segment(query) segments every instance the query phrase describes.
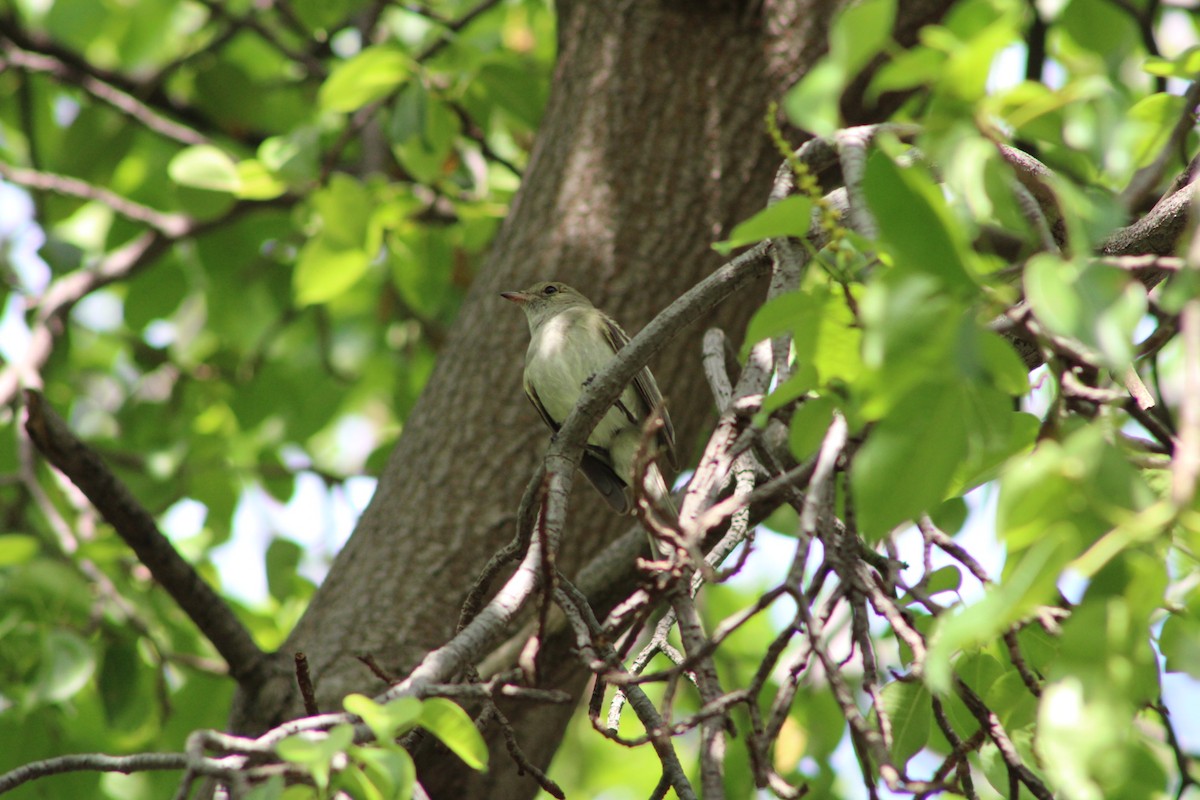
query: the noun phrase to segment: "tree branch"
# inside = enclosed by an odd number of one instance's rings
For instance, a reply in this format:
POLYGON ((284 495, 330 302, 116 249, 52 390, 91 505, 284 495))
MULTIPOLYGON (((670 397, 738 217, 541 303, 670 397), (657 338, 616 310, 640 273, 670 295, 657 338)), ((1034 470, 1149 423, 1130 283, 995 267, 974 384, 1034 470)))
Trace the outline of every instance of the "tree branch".
POLYGON ((1099 253, 1105 256, 1155 255, 1162 256, 1173 256, 1179 239, 1187 229, 1195 194, 1194 177, 1192 182, 1163 197, 1147 214, 1129 225, 1116 230, 1103 241, 1098 249, 1099 253))
POLYGON ((982 729, 997 747, 1005 764, 1016 778, 1027 787, 1032 795, 1039 800, 1054 800, 1053 796, 1042 781, 1021 761, 1020 756, 996 714, 985 705, 982 700, 962 679, 955 676, 955 688, 967 707, 980 725, 982 729))
POLYGON ((182 770, 188 766, 188 757, 182 753, 146 753, 123 756, 117 756, 96 753, 92 754, 73 754, 29 763, 0 776, 0 795, 30 781, 53 775, 80 771, 133 773, 149 771, 182 770))
POLYGON ((241 16, 236 16, 229 11, 225 2, 216 0, 197 0, 201 5, 207 9, 212 18, 223 19, 230 23, 233 28, 251 31, 289 60, 303 65, 309 74, 318 78, 324 78, 326 74, 324 64, 309 52, 295 49, 286 44, 276 34, 260 21, 260 13, 257 9, 241 16))
POLYGON ((101 68, 79 54, 48 37, 24 29, 14 13, 0 14, 0 51, 11 55, 13 46, 27 58, 34 58, 26 68, 32 71, 48 73, 67 84, 78 86, 99 99, 115 107, 163 135, 186 144, 203 144, 208 138, 197 129, 212 129, 216 127, 212 120, 195 107, 180 104, 157 85, 157 77, 142 82, 118 72, 101 68), (182 125, 162 115, 163 111, 185 121, 189 125, 182 125), (12 46, 4 43, 6 38, 12 46))
POLYGON ((111 472, 98 455, 72 434, 64 422, 46 403, 40 393, 30 390, 25 393, 25 427, 31 439, 46 458, 81 490, 126 543, 133 549, 139 559, 224 658, 233 677, 245 687, 250 688, 258 678, 266 658, 228 605, 179 554, 159 530, 153 518, 136 500, 125 485, 111 472))
POLYGON ((210 141, 208 137, 192 128, 164 116, 130 94, 80 68, 54 57, 25 50, 10 41, 3 49, 4 60, 10 65, 27 72, 47 74, 67 85, 77 86, 97 99, 107 104, 147 129, 174 141, 187 145, 205 144, 210 141))
POLYGON ((101 203, 127 219, 146 224, 165 236, 175 238, 182 236, 196 223, 184 214, 162 212, 128 199, 109 190, 69 176, 16 167, 0 162, 0 176, 12 183, 34 189, 101 203))
POLYGON ((676 300, 638 333, 586 386, 575 406, 552 441, 545 458, 550 500, 547 511, 547 529, 552 541, 557 542, 565 523, 566 502, 575 469, 581 457, 586 439, 603 414, 652 355, 689 324, 709 312, 732 294, 765 272, 769 265, 767 257, 768 248, 765 243, 754 247, 730 261, 676 300))

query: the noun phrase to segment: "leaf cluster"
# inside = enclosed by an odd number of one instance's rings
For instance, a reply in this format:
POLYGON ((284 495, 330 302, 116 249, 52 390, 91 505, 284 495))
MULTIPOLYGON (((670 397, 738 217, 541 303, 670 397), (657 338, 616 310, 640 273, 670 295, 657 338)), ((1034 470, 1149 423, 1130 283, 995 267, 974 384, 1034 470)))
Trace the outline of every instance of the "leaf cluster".
MULTIPOLYGON (((121 8, 88 0, 7 3, 0 10, 0 132, 2 364, 0 368, 0 663, 0 728, 6 769, 60 752, 180 750, 189 731, 223 727, 234 688, 213 649, 73 486, 40 463, 23 428, 20 386, 38 387, 152 515, 203 580, 219 587, 260 648, 277 648, 301 614, 364 492, 364 474, 377 473, 425 382, 447 330, 516 189, 540 115, 553 51, 553 18, 544 2, 441 3, 436 10, 351 1, 273 3, 152 1, 121 8), (231 574, 221 546, 238 547, 243 568, 231 574), (294 516, 302 499, 320 510, 294 516)), ((179 779, 167 773, 103 777, 80 773, 57 778, 54 790, 78 796, 168 797, 179 779)))

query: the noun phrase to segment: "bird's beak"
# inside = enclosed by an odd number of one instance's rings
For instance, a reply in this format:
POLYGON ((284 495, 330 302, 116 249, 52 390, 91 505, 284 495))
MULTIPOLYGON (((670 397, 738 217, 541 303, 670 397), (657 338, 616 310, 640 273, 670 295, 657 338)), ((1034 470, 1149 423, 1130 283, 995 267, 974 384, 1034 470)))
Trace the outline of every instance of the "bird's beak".
POLYGON ((529 301, 529 295, 524 292, 505 291, 500 293, 500 296, 510 301, 523 305, 529 301))

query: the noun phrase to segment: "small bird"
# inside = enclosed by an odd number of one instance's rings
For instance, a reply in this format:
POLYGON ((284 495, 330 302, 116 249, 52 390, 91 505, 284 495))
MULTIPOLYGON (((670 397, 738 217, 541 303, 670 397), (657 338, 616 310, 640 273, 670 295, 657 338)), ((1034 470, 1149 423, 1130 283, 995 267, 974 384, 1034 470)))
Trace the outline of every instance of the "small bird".
MULTIPOLYGON (((525 357, 524 390, 547 425, 557 432, 580 396, 584 387, 630 339, 620 326, 575 289, 561 282, 540 282, 522 291, 501 292, 501 296, 523 307, 532 337, 525 357)), ((636 457, 642 442, 643 426, 653 410, 658 409, 663 422, 656 436, 655 449, 675 467, 674 431, 655 379, 648 368, 643 368, 592 430, 579 468, 616 511, 626 513, 632 508, 625 488, 633 485, 636 457)), ((665 503, 671 512, 677 515, 661 471, 651 462, 642 482, 645 492, 651 497, 665 503)))

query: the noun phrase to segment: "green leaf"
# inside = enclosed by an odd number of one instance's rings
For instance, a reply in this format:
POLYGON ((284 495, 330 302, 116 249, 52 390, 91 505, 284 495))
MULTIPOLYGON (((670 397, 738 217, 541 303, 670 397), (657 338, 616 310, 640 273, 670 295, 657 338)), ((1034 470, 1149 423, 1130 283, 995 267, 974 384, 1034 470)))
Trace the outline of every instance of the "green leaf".
POLYGON ((1166 660, 1166 668, 1168 672, 1184 673, 1200 681, 1200 620, 1190 613, 1171 613, 1164 623, 1159 638, 1159 647, 1166 660))
POLYGON ((839 105, 840 98, 847 76, 839 65, 829 60, 822 60, 805 74, 798 83, 786 93, 783 103, 783 108, 792 123, 816 136, 830 136, 840 127, 841 119, 839 105))
POLYGON ((362 183, 350 176, 338 173, 332 176, 327 185, 312 195, 311 202, 320 226, 320 235, 336 249, 361 248, 372 253, 377 243, 370 241, 370 226, 374 204, 371 196, 362 183))
POLYGON ((865 196, 878 224, 881 236, 894 252, 897 269, 928 274, 935 277, 948 288, 956 290, 973 290, 974 284, 964 265, 971 262, 961 226, 954 221, 939 189, 924 169, 916 166, 901 167, 886 153, 878 149, 868 159, 863 185, 865 196))
MULTIPOLYGON (((994 102, 1001 117, 1017 132, 1025 136, 1052 141, 1059 137, 1068 105, 1079 99, 1080 88, 1076 85, 1069 94, 1055 91, 1041 83, 1025 81, 998 96, 994 102)), ((1011 194, 1011 185, 1004 187, 1005 192, 1011 194)))
POLYGON ((1134 136, 1129 148, 1134 167, 1139 168, 1151 165, 1171 140, 1175 121, 1179 119, 1184 110, 1185 98, 1163 92, 1141 99, 1126 112, 1125 124, 1132 128, 1134 136))
POLYGON ((1171 59, 1167 59, 1160 56, 1148 56, 1143 65, 1143 69, 1150 74, 1162 77, 1171 77, 1191 81, 1200 71, 1200 45, 1193 45, 1171 59))
POLYGON ((936 570, 928 576, 926 588, 927 593, 932 595, 948 591, 956 591, 960 588, 962 576, 959 568, 954 565, 947 565, 936 570))
MULTIPOLYGON (((1120 621, 1126 640, 1117 642, 1112 649, 1127 655, 1148 640, 1152 620, 1157 621, 1162 607, 1168 604, 1166 598, 1169 581, 1167 565, 1159 555, 1143 547, 1132 547, 1106 561, 1103 567, 1088 574, 1091 579, 1084 601, 1105 605, 1110 615, 1120 613, 1127 618, 1120 621), (1125 609, 1118 609, 1116 602, 1124 603, 1125 609)), ((1109 626, 1110 633, 1115 636, 1118 628, 1109 626)), ((1162 504, 1156 504, 1150 509, 1158 509, 1162 504)))
POLYGON ((371 260, 367 253, 358 249, 335 249, 330 247, 323 237, 308 241, 301 250, 293 279, 293 288, 297 304, 302 306, 327 302, 341 295, 353 286, 367 273, 371 260))
MULTIPOLYGON (((280 800, 284 796, 285 788, 284 778, 280 775, 273 775, 265 781, 255 784, 245 796, 246 800, 280 800)), ((310 789, 311 792, 311 787, 304 787, 310 789)))
POLYGON ((802 364, 810 358, 823 386, 839 381, 851 384, 859 379, 863 371, 862 345, 863 337, 862 326, 843 295, 829 286, 826 304, 813 339, 798 335, 793 339, 798 359, 802 364))
POLYGON ((844 8, 837 16, 831 28, 829 36, 830 59, 838 64, 845 75, 855 77, 890 41, 896 10, 895 0, 862 0, 844 8))
POLYGON ((798 690, 789 715, 797 724, 806 737, 806 746, 802 754, 815 758, 828 758, 839 746, 847 725, 831 692, 819 690, 813 687, 801 686, 798 690))
POLYGON ((1042 253, 1029 261, 1024 276, 1027 297, 1037 316, 1052 332, 1074 339, 1099 356, 1112 370, 1124 370, 1134 358, 1133 336, 1148 307, 1146 289, 1138 280, 1120 270, 1100 264, 1085 265, 1067 261, 1042 253))
POLYGON ((448 306, 454 307, 458 298, 458 292, 453 282, 455 249, 443 231, 423 228, 408 232, 403 236, 388 235, 388 266, 394 284, 407 305, 418 318, 438 319, 448 306))
POLYGON ((445 175, 447 162, 451 157, 461 125, 459 118, 443 101, 418 84, 410 84, 399 94, 390 123, 389 134, 396 157, 413 176, 423 182, 433 182, 445 175))
POLYGON ((190 287, 182 264, 172 259, 166 259, 158 263, 155 269, 142 272, 126 283, 127 289, 124 306, 125 321, 132 327, 140 329, 153 320, 168 318, 176 311, 187 296, 190 287))
POLYGON ((276 746, 276 750, 280 757, 293 763, 308 764, 318 761, 324 757, 325 748, 323 748, 321 742, 305 734, 301 733, 283 739, 276 746))
POLYGON ((354 738, 354 729, 352 725, 346 724, 342 724, 333 728, 328 732, 328 736, 325 743, 329 750, 336 753, 344 752, 351 744, 354 738))
POLYGON ((862 332, 854 315, 847 305, 846 300, 830 286, 816 286, 811 289, 788 293, 772 299, 761 307, 748 326, 743 355, 748 354, 750 347, 758 341, 791 332, 795 354, 795 375, 783 386, 777 387, 771 398, 781 393, 790 385, 794 388, 802 382, 810 388, 818 382, 824 386, 835 380, 854 381, 862 370, 861 346, 862 332))
POLYGON ((1145 508, 1153 500, 1143 479, 1118 448, 1107 441, 1102 430, 1084 427, 1061 443, 1043 440, 1029 457, 1015 461, 1002 476, 995 528, 1012 553, 1045 540, 1053 534, 1070 543, 1077 554, 1112 528, 1131 518, 1129 512, 1145 508))
POLYGON ((932 690, 943 694, 951 689, 951 666, 954 654, 993 641, 1008 627, 1025 616, 1035 607, 1052 601, 1057 592, 1056 582, 1060 573, 1072 556, 1072 549, 1053 531, 1048 531, 1046 538, 1015 558, 1010 557, 1011 568, 1007 568, 1003 583, 989 587, 983 598, 968 607, 959 606, 952 613, 940 616, 929 639, 930 645, 927 658, 926 681, 932 690))
POLYGON ((1011 398, 977 381, 965 381, 959 385, 964 398, 964 411, 968 433, 968 453, 956 470, 950 489, 950 494, 962 494, 995 477, 1011 457, 1031 447, 1035 440, 1040 421, 1031 415, 1013 411, 1011 398))
POLYGON ((931 731, 932 711, 932 699, 928 690, 923 684, 913 681, 893 681, 883 687, 881 694, 882 705, 892 723, 893 739, 891 753, 896 765, 904 765, 928 743, 931 731))
POLYGON ((486 63, 479 71, 476 77, 479 86, 484 89, 487 100, 509 113, 530 130, 535 130, 540 123, 548 95, 546 82, 542 76, 532 71, 525 65, 499 60, 486 63))
POLYGON ((380 742, 387 742, 418 724, 422 711, 422 703, 415 698, 409 697, 396 698, 385 705, 380 705, 370 698, 360 694, 350 694, 342 701, 345 710, 360 717, 372 731, 380 742))
POLYGON ((42 658, 38 673, 36 696, 45 702, 58 702, 67 700, 83 689, 95 672, 96 658, 92 647, 83 639, 70 631, 50 631, 45 634, 42 645, 42 658))
POLYGON ((811 224, 811 200, 805 196, 796 195, 787 198, 760 211, 734 228, 728 240, 715 243, 712 248, 723 255, 727 255, 735 249, 766 239, 781 237, 803 237, 807 235, 811 224))
POLYGON ((991 378, 994 386, 1000 391, 1011 396, 1022 396, 1030 390, 1029 371, 1010 343, 999 335, 988 331, 980 331, 976 341, 979 347, 982 364, 991 378))
POLYGON ((286 191, 287 185, 275 178, 262 162, 255 159, 248 159, 240 162, 236 165, 238 183, 235 193, 240 197, 250 199, 263 200, 278 197, 286 191))
POLYGON ((26 563, 34 558, 40 550, 40 544, 36 537, 24 534, 2 534, 0 538, 0 567, 13 566, 26 563))
MULTIPOLYGON (((986 779, 999 797, 1007 796, 1012 774, 1011 770, 1005 762, 1005 758, 991 741, 986 741, 979 751, 979 760, 986 779)), ((1030 768, 1034 775, 1044 782, 1047 781, 1040 768, 1040 759, 1033 751, 1033 735, 1031 730, 1020 730, 1009 734, 1017 754, 1023 764, 1030 768)))
POLYGON ((452 701, 442 698, 430 698, 423 701, 419 724, 428 730, 469 766, 474 769, 482 771, 486 769, 488 762, 488 749, 482 737, 465 711, 452 701))
POLYGON ((1086 691, 1082 682, 1072 677, 1044 686, 1040 704, 1036 747, 1040 762, 1044 765, 1053 787, 1067 796, 1081 800, 1107 800, 1114 786, 1107 781, 1101 783, 1096 771, 1106 761, 1115 766, 1120 759, 1129 728, 1134 724, 1133 709, 1116 694, 1094 695, 1086 691))
POLYGON ((809 336, 814 337, 825 305, 825 298, 816 292, 796 291, 783 294, 769 300, 756 311, 747 328, 742 356, 746 356, 753 345, 761 341, 789 332, 794 335, 802 331, 809 336))
POLYGON ((961 529, 966 520, 969 510, 965 501, 962 497, 951 497, 936 507, 929 510, 929 515, 935 526, 952 537, 961 529))
POLYGON ((363 771, 367 777, 382 793, 385 798, 411 798, 416 779, 415 767, 408 752, 398 747, 375 748, 357 747, 351 750, 351 756, 363 766, 363 771))
MULTIPOLYGON (((1051 678, 1070 677, 1080 680, 1090 697, 1109 693, 1132 705, 1140 705, 1151 702, 1161 693, 1160 677, 1156 657, 1150 642, 1149 615, 1139 618, 1133 611, 1132 604, 1124 596, 1095 591, 1089 586, 1088 594, 1063 627, 1063 636, 1051 678)), ((1135 587, 1135 592, 1162 601, 1162 580, 1159 587, 1135 587)))
POLYGON ((168 166, 168 174, 177 184, 222 192, 237 193, 242 185, 236 162, 226 153, 215 145, 194 145, 181 151, 172 158, 168 166))
MULTIPOLYGON (((982 697, 986 696, 994 682, 1000 679, 1008 670, 1006 665, 1002 665, 998 659, 989 653, 981 651, 965 653, 955 664, 955 673, 974 691, 982 697)), ((971 717, 971 728, 978 724, 971 717)))
POLYGON ((1171 314, 1177 314, 1183 309, 1184 305, 1200 295, 1200 270, 1190 269, 1183 269, 1168 277, 1164 288, 1159 290, 1159 302, 1163 310, 1171 314))
POLYGON ((803 461, 816 453, 829 427, 836 409, 836 404, 828 398, 818 397, 807 400, 797 408, 791 419, 789 445, 793 454, 798 461, 803 461))
POLYGON ((338 796, 343 797, 347 796, 356 800, 387 800, 388 796, 376 782, 367 776, 366 772, 356 763, 351 763, 339 772, 334 783, 333 790, 340 790, 338 796))
POLYGON ((999 53, 1004 49, 1021 41, 1017 20, 1014 15, 995 15, 994 19, 955 44, 950 55, 939 77, 939 89, 945 96, 967 103, 976 103, 986 97, 988 92, 988 81, 999 53))
POLYGON ((1016 633, 1018 647, 1028 668, 1036 673, 1047 674, 1057 657, 1061 642, 1058 636, 1050 634, 1040 625, 1028 625, 1020 628, 1016 633))
POLYGON ((863 404, 864 415, 872 419, 879 418, 915 387, 923 383, 944 380, 950 365, 955 363, 954 351, 960 337, 965 309, 953 301, 933 277, 919 274, 899 275, 892 273, 868 286, 859 305, 864 327, 862 338, 862 360, 868 371, 868 394, 863 404))
POLYGON ((932 49, 921 47, 916 49, 903 51, 881 66, 873 76, 866 92, 866 98, 873 103, 883 94, 888 92, 908 90, 922 85, 936 83, 946 63, 946 55, 932 49))
POLYGON ((1030 691, 1021 675, 1014 670, 1010 669, 996 679, 983 699, 990 709, 994 709, 1005 729, 1011 731, 1033 727, 1037 713, 1037 699, 1030 691))
POLYGON ((106 721, 113 730, 132 730, 144 724, 149 705, 149 693, 145 692, 144 669, 135 641, 123 639, 113 643, 104 650, 102 665, 97 679, 97 683, 106 721))
POLYGON ((377 45, 364 50, 349 60, 337 65, 321 87, 318 94, 318 104, 321 111, 351 112, 390 94, 402 85, 410 75, 412 63, 410 57, 401 50, 391 45, 377 45))
POLYGON ((760 427, 766 426, 768 417, 773 412, 806 395, 817 386, 817 376, 814 368, 810 365, 797 365, 793 374, 782 384, 777 386, 767 397, 760 412, 756 415, 755 424, 760 427))
POLYGON ((347 750, 353 742, 354 732, 353 726, 346 724, 334 727, 325 735, 306 733, 300 733, 282 740, 275 747, 277 753, 284 760, 307 767, 319 789, 323 791, 329 785, 332 761, 337 755, 347 750))
POLYGON ((292 595, 293 588, 292 582, 304 551, 299 544, 287 539, 276 537, 271 540, 266 552, 265 561, 268 589, 271 596, 282 602, 292 595))
POLYGON ((1100 57, 1112 63, 1120 63, 1123 58, 1139 41, 1138 27, 1129 25, 1122 9, 1102 3, 1098 4, 1087 0, 1070 0, 1059 13, 1058 21, 1064 34, 1095 57, 1100 57))
POLYGON ((898 524, 943 501, 951 478, 967 451, 967 441, 965 397, 959 386, 948 384, 925 384, 906 395, 876 427, 855 457, 851 471, 851 486, 860 527, 871 541, 886 534, 898 524), (921 464, 921 469, 913 469, 912 464, 921 464))
POLYGON ((315 179, 318 174, 319 133, 314 127, 301 127, 284 135, 269 137, 259 146, 257 154, 259 160, 273 174, 288 184, 293 186, 302 185, 315 179))
MULTIPOLYGON (((981 697, 985 696, 991 685, 1009 670, 1007 664, 1002 665, 996 657, 982 650, 975 649, 964 653, 956 659, 953 665, 953 673, 981 697)), ((952 692, 941 697, 944 710, 951 727, 960 738, 968 738, 978 730, 979 724, 975 717, 956 693, 952 692)), ((943 742, 940 751, 949 752, 949 742, 943 742)), ((940 729, 933 732, 935 737, 941 738, 940 729)))

